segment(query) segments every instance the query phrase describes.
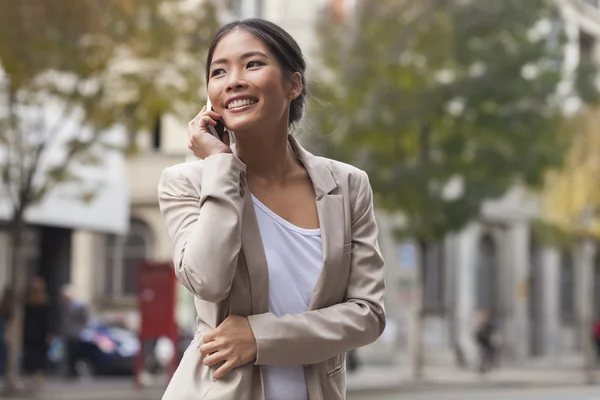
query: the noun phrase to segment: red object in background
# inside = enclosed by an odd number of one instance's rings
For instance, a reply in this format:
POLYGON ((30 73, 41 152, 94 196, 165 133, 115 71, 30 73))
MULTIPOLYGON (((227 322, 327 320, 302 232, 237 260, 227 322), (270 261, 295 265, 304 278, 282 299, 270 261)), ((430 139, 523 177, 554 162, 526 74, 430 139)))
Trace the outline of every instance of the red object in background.
POLYGON ((167 337, 172 341, 175 351, 170 365, 169 372, 170 378, 175 371, 178 361, 178 332, 176 320, 176 298, 177 282, 172 263, 161 263, 145 261, 138 268, 138 302, 140 317, 140 323, 139 336, 141 345, 136 364, 136 385, 141 388, 140 374, 144 366, 144 343, 149 340, 156 340, 162 337, 167 337))
POLYGON ((596 340, 600 339, 600 320, 594 323, 594 329, 593 327, 594 333, 594 337, 596 340))

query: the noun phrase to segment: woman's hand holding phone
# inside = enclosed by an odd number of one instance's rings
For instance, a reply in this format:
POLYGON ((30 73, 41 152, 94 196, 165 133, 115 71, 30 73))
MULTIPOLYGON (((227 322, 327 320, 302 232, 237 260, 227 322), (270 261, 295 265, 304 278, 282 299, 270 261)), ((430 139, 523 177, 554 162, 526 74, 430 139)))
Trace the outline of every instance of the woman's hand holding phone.
POLYGON ((204 159, 212 155, 222 153, 232 153, 230 146, 229 134, 227 130, 224 130, 220 140, 209 131, 209 126, 213 127, 217 125, 217 121, 221 121, 221 116, 212 110, 207 110, 206 105, 201 111, 188 125, 188 131, 189 139, 188 148, 193 152, 196 157, 204 159))

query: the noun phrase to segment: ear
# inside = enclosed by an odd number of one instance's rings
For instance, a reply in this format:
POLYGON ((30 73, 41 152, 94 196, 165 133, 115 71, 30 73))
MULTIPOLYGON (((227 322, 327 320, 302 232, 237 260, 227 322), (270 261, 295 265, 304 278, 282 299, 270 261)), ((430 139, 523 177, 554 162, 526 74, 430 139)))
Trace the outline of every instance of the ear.
POLYGON ((291 79, 291 83, 288 97, 292 100, 296 99, 297 97, 301 95, 302 91, 303 91, 302 76, 299 72, 294 72, 292 75, 291 79))

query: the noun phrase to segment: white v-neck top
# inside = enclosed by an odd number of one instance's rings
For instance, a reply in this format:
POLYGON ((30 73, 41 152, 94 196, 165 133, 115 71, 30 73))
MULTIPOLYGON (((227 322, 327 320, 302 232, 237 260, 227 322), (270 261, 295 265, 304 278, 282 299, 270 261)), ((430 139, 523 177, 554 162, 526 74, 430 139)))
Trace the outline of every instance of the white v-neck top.
MULTIPOLYGON (((308 310, 310 299, 323 266, 322 242, 320 229, 306 229, 295 226, 269 209, 252 195, 257 219, 268 265, 269 287, 269 312, 279 316, 286 314, 298 314, 308 310)), ((308 400, 308 395, 303 365, 295 366, 266 366, 265 371, 265 390, 266 400, 308 400)))

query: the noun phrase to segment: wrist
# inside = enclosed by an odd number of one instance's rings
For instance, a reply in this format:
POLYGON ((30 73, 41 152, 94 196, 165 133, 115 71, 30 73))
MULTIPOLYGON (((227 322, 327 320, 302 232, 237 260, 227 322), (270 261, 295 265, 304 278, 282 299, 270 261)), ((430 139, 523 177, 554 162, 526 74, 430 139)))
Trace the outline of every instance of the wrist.
POLYGON ((228 148, 229 149, 220 149, 209 153, 207 157, 209 157, 214 155, 225 154, 232 154, 232 150, 228 148))

